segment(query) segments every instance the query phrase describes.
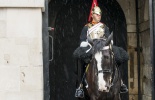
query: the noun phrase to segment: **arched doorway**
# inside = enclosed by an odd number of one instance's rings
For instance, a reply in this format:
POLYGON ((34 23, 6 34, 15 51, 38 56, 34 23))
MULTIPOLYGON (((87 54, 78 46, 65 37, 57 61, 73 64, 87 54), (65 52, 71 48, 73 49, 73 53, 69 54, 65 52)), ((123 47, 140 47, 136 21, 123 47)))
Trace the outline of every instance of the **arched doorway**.
MULTIPOLYGON (((77 0, 79 1, 71 0, 53 0, 49 2, 49 26, 54 27, 55 30, 52 32, 50 32, 50 36, 53 36, 53 40, 50 39, 49 43, 51 48, 50 49, 50 57, 54 59, 50 62, 49 68, 50 70, 49 76, 50 84, 50 94, 51 100, 75 100, 74 94, 75 92, 78 69, 75 61, 72 55, 74 50, 79 46, 79 38, 81 31, 83 27, 87 22, 88 17, 92 1, 88 0, 77 0)), ((98 0, 99 5, 102 10, 103 13, 101 22, 105 23, 109 28, 110 30, 114 32, 114 44, 118 46, 122 47, 127 50, 127 39, 126 22, 124 14, 121 8, 117 2, 116 0, 98 0)), ((127 71, 127 63, 124 63, 126 64, 122 65, 126 67, 121 67, 123 72, 123 76, 128 76, 127 71)), ((122 77, 126 84, 128 84, 128 80, 127 77, 122 77)), ((125 95, 121 99, 127 100, 129 96, 125 95)))

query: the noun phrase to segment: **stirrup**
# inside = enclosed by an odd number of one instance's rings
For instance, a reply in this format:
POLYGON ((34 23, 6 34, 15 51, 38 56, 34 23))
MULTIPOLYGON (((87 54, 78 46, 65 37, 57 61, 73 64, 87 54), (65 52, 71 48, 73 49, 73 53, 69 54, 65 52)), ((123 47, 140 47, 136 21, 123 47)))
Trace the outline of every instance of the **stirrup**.
POLYGON ((77 90, 76 88, 75 97, 80 98, 84 98, 84 92, 82 87, 83 87, 81 83, 80 86, 78 88, 77 90))

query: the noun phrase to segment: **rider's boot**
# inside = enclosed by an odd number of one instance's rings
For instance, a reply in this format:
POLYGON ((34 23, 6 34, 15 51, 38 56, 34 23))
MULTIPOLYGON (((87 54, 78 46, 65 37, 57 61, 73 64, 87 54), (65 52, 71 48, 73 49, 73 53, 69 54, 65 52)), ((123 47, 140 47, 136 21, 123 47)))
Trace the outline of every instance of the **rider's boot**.
POLYGON ((120 93, 127 93, 128 91, 127 87, 124 83, 123 85, 123 81, 121 82, 120 93))
POLYGON ((84 98, 84 96, 83 85, 82 82, 78 88, 77 88, 75 93, 75 97, 80 98, 84 98))
POLYGON ((78 88, 77 90, 76 88, 75 97, 79 98, 83 98, 84 96, 83 86, 87 87, 85 88, 88 89, 88 84, 86 79, 85 78, 82 85, 82 82, 78 88))

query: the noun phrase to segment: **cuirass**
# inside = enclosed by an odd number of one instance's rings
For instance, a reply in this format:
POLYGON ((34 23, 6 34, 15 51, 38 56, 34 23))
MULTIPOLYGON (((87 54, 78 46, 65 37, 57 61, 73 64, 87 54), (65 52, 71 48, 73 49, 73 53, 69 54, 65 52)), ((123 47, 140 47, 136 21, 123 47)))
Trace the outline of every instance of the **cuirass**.
POLYGON ((89 34, 88 36, 92 39, 96 39, 103 38, 104 34, 105 34, 103 26, 99 26, 101 27, 94 28, 96 29, 90 33, 89 34))

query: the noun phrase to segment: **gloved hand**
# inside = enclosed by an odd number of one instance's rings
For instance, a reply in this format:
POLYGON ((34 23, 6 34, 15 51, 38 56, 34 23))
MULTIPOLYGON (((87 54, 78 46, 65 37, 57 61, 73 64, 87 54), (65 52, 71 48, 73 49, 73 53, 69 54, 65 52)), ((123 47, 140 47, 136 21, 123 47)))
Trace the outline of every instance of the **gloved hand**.
POLYGON ((90 44, 88 42, 84 41, 82 43, 81 41, 80 47, 86 47, 90 44))

